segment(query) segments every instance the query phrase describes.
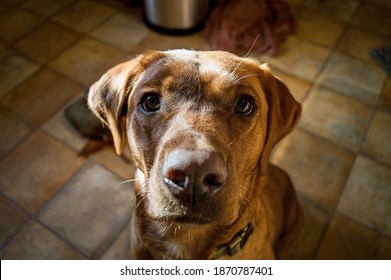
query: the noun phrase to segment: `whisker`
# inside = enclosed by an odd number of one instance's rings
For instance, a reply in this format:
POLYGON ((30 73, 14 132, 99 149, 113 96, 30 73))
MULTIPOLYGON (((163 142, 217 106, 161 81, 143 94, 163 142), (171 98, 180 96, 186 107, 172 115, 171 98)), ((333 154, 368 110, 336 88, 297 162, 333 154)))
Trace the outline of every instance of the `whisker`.
POLYGON ((177 231, 181 229, 181 226, 179 225, 177 225, 174 230, 174 235, 175 239, 177 235, 177 231))
POLYGON ((252 45, 244 57, 242 57, 241 61, 239 63, 234 69, 231 73, 231 74, 235 75, 236 70, 237 70, 242 63, 249 55, 255 45, 255 44, 258 39, 260 35, 261 34, 258 34, 255 39, 252 45))
POLYGON ((171 224, 167 224, 161 228, 159 232, 161 237, 163 237, 168 231, 171 227, 172 226, 172 222, 171 224))
POLYGON ((248 51, 245 56, 246 57, 248 57, 250 53, 255 45, 255 44, 257 41, 260 35, 259 33, 258 33, 253 43, 248 51))
POLYGON ((243 76, 236 80, 236 82, 239 82, 244 79, 250 77, 256 76, 260 76, 262 74, 251 74, 243 76))
POLYGON ((123 184, 136 181, 140 180, 136 178, 135 178, 134 179, 126 180, 119 183, 119 184, 123 184))
POLYGON ((192 241, 193 239, 191 236, 191 230, 189 227, 188 232, 188 242, 192 241))
POLYGON ((228 146, 231 146, 235 141, 234 139, 232 142, 228 143, 228 146))
POLYGON ((133 199, 134 201, 137 197, 142 191, 140 190, 136 191, 135 189, 134 192, 132 196, 134 197, 131 198, 131 202, 133 202, 133 199))

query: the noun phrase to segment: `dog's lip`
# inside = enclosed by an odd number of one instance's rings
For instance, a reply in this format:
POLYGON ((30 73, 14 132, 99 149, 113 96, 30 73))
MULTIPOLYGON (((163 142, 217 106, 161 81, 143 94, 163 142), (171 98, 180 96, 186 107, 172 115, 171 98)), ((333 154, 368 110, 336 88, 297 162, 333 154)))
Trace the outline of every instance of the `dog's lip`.
POLYGON ((210 221, 207 217, 191 215, 189 216, 181 216, 173 217, 172 221, 179 223, 183 223, 200 224, 205 224, 210 222, 210 221))
POLYGON ((210 223, 210 218, 200 215, 193 214, 190 214, 186 215, 166 215, 158 217, 157 220, 169 221, 172 222, 184 224, 203 224, 210 223))

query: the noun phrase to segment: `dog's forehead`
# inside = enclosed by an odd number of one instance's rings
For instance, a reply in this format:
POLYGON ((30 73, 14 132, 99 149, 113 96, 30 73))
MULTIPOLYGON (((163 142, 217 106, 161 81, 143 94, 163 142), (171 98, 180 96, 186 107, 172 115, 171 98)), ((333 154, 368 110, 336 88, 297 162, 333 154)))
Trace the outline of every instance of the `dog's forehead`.
POLYGON ((215 75, 229 79, 235 79, 234 65, 238 63, 238 57, 228 53, 220 52, 200 52, 189 50, 173 50, 165 52, 169 59, 180 64, 192 64, 197 65, 198 69, 200 75, 215 75))
MULTIPOLYGON (((258 93, 262 92, 261 80, 257 78, 262 76, 264 69, 258 61, 247 58, 243 58, 227 52, 219 51, 195 51, 181 49, 183 50, 172 50, 161 52, 151 63, 147 64, 139 78, 136 89, 137 92, 156 91, 172 94, 176 94, 181 97, 187 96, 216 98, 231 96, 234 98, 236 93, 243 92, 252 93, 250 92, 258 93)), ((148 59, 148 53, 145 58, 148 59)))

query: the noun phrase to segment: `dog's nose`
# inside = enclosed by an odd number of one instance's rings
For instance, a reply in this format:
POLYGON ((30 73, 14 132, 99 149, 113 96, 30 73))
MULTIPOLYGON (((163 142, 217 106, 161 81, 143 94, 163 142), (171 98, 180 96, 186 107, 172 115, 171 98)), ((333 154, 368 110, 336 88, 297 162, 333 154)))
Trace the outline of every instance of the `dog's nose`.
POLYGON ((227 173, 226 166, 223 159, 216 153, 207 151, 197 151, 185 149, 175 149, 168 154, 163 166, 163 180, 170 190, 172 194, 181 198, 193 201, 205 195, 212 195, 218 191, 222 187, 223 187, 227 179, 227 173))

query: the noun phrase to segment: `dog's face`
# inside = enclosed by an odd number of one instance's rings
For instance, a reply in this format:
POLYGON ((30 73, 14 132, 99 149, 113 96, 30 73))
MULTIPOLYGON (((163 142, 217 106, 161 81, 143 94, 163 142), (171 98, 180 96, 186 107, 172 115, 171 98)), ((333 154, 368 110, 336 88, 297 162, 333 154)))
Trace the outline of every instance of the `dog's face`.
POLYGON ((252 197, 256 191, 257 179, 261 173, 266 171, 268 158, 272 147, 294 127, 300 115, 300 106, 293 98, 283 83, 271 75, 267 68, 250 59, 244 59, 225 52, 201 52, 182 50, 174 50, 165 52, 148 52, 126 63, 121 64, 108 71, 102 78, 91 87, 88 100, 90 108, 111 128, 117 153, 121 153, 126 137, 130 146, 135 163, 138 168, 140 183, 136 191, 146 216, 155 219, 189 223, 212 223, 231 224, 240 214, 240 209, 252 204, 252 197))

